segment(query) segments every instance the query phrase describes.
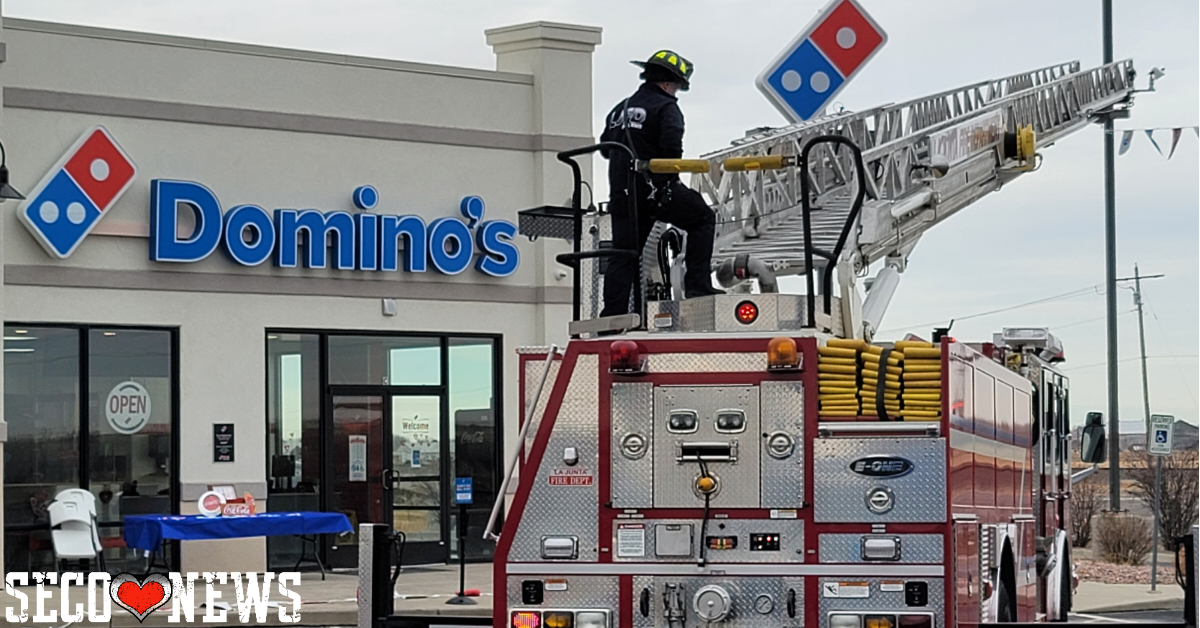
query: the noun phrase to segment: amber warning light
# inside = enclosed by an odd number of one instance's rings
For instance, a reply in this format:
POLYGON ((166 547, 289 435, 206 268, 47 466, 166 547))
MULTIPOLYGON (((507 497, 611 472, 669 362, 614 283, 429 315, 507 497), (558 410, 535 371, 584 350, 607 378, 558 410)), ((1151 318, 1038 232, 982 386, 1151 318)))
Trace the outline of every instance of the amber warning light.
POLYGON ((768 371, 781 371, 798 370, 800 366, 800 358, 795 340, 788 337, 776 337, 769 341, 767 350, 768 366, 768 371))

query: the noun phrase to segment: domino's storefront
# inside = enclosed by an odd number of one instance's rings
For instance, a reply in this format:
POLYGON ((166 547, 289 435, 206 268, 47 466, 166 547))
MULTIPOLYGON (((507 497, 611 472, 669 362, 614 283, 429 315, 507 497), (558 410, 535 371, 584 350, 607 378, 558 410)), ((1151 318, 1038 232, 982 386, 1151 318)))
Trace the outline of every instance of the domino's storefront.
MULTIPOLYGON (((567 243, 525 240, 515 232, 517 210, 566 200, 571 179, 553 153, 591 142, 591 52, 601 39, 599 29, 541 22, 487 31, 497 70, 448 67, 17 20, 3 20, 0 135, 12 186, 27 198, 0 203, 4 337, 3 551, 6 572, 53 568, 46 504, 61 490, 83 487, 94 495, 109 569, 142 569, 146 558, 123 544, 123 521, 130 514, 196 512, 196 498, 216 486, 252 496, 259 510, 343 512, 355 523, 385 522, 406 534, 406 563, 443 562, 464 551, 471 560, 491 557, 479 533, 497 496, 506 434, 515 435, 519 416, 515 347, 562 342, 570 312, 570 280, 551 260, 567 243), (471 477, 474 495, 467 547, 456 546, 455 479, 471 477)), ((186 571, 290 569, 306 548, 292 537, 180 542, 169 558, 186 571)), ((332 567, 354 567, 358 550, 354 535, 325 537, 314 550, 332 567)))

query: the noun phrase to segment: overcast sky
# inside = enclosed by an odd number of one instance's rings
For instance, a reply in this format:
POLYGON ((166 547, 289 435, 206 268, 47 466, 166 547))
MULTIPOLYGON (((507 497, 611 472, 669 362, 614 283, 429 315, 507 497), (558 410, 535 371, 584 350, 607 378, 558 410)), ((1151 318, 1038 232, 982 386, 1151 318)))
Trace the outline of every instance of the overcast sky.
MULTIPOLYGON (((2 0, 6 16, 469 67, 493 68, 495 58, 484 40, 484 29, 539 19, 604 27, 603 42, 594 55, 595 130, 598 136, 602 114, 637 86, 637 69, 627 63, 661 48, 673 48, 694 62, 693 88, 680 99, 689 125, 685 145, 689 157, 716 150, 755 126, 783 124, 783 120, 755 89, 752 80, 825 4, 825 0, 494 1, 242 0, 2 0)), ((882 326, 893 339, 910 330, 928 337, 930 324, 1097 286, 1079 296, 956 323, 952 334, 963 340, 986 340, 1003 326, 1048 325, 1065 343, 1075 422, 1091 410, 1106 411, 1102 132, 1094 125, 1044 150, 1045 166, 963 211, 922 237, 882 326)), ((1071 60, 1090 68, 1102 62, 1100 1, 1096 0, 859 0, 890 36, 886 46, 838 97, 846 109, 859 110, 1071 60)), ((1145 273, 1168 275, 1144 285, 1151 410, 1196 423, 1200 302, 1198 161, 1200 141, 1187 129, 1171 161, 1159 156, 1142 133, 1117 163, 1119 276, 1132 275, 1135 261, 1145 273)), ((1131 118, 1117 124, 1119 129, 1200 125, 1200 11, 1196 0, 1115 1, 1115 55, 1134 59, 1142 88, 1153 65, 1168 69, 1156 93, 1139 95, 1131 118)), ((1143 420, 1136 319, 1130 290, 1119 290, 1122 420, 1143 420)), ((1155 134, 1164 151, 1170 147, 1170 130, 1155 134)))

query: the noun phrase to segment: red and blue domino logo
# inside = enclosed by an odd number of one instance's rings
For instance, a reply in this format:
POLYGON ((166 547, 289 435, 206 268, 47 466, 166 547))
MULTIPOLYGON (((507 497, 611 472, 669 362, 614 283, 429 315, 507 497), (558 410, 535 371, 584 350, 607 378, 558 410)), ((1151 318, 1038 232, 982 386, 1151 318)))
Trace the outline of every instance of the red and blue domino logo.
POLYGON ((65 153, 18 209, 20 219, 50 255, 66 259, 96 226, 107 211, 131 185, 137 174, 137 166, 104 127, 96 126, 84 132, 71 148, 65 153))

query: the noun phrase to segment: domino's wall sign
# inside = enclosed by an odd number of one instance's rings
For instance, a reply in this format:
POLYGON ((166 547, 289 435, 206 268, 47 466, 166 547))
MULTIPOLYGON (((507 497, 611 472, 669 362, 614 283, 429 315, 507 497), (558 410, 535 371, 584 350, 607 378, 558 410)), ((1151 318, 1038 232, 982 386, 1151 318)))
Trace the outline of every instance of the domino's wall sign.
POLYGON ((849 82, 886 43, 887 35, 855 0, 833 0, 821 12, 767 67, 756 80, 756 86, 791 123, 799 123, 819 116, 849 82))
MULTIPOLYGON (((191 181, 156 179, 151 181, 149 257, 152 261, 170 263, 197 263, 221 248, 232 261, 244 266, 258 266, 270 259, 276 267, 374 271, 426 272, 429 267, 444 274, 457 275, 473 265, 478 272, 493 277, 509 276, 517 270, 521 258, 513 240, 518 228, 505 220, 484 220, 485 202, 476 195, 461 199, 458 217, 442 217, 428 223, 417 215, 382 215, 369 212, 379 203, 379 193, 371 185, 359 186, 352 194, 352 203, 361 212, 276 209, 272 212, 253 204, 238 204, 224 211, 215 193, 203 184, 191 181), (191 212, 195 225, 192 233, 180 237, 178 226, 181 212, 191 212)), ((68 258, 136 178, 136 166, 105 128, 97 127, 87 130, 59 161, 18 209, 20 218, 48 253, 61 259, 68 258)))

